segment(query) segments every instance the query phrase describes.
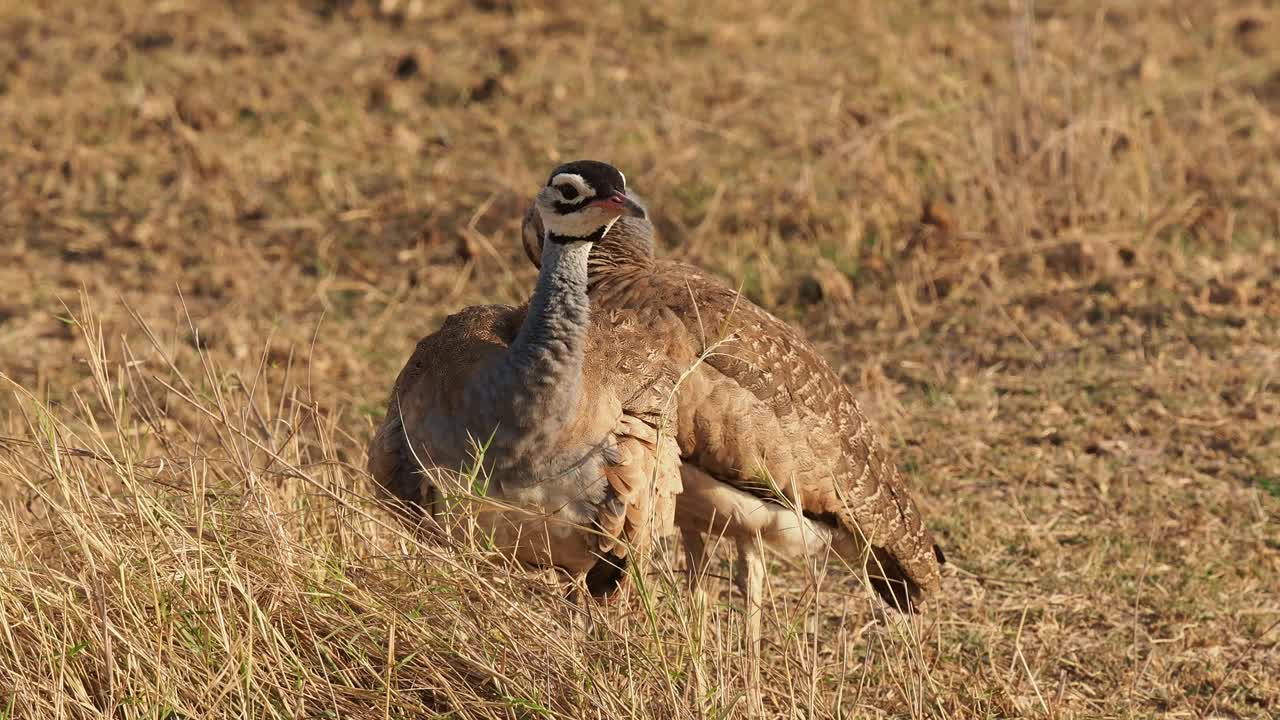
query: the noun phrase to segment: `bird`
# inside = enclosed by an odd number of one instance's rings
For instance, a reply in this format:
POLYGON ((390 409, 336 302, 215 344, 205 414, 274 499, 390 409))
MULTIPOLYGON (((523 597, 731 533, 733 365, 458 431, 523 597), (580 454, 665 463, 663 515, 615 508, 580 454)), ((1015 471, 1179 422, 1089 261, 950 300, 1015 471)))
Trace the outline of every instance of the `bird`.
MULTIPOLYGON (((910 493, 910 487, 880 441, 853 394, 828 362, 797 330, 696 267, 656 256, 654 227, 645 213, 622 219, 602 241, 595 244, 588 259, 588 295, 595 308, 661 310, 679 318, 678 330, 663 325, 663 343, 678 366, 692 366, 679 383, 676 436, 680 451, 683 491, 677 500, 676 519, 688 559, 690 584, 698 591, 709 559, 708 539, 723 537, 737 546, 734 581, 745 598, 749 650, 759 657, 761 640, 760 613, 767 550, 795 560, 822 560, 831 552, 863 574, 886 606, 907 613, 919 612, 941 584, 940 565, 945 561, 910 493)), ((542 216, 532 208, 523 216, 522 239, 527 255, 537 265, 543 248, 542 216)), ((758 663, 752 671, 758 688, 758 663)))
POLYGON ((587 261, 592 245, 606 237, 619 218, 645 212, 626 196, 623 176, 591 167, 560 169, 538 193, 535 205, 546 231, 536 287, 524 306, 488 305, 469 307, 449 316, 436 331, 421 339, 395 381, 384 419, 368 446, 367 465, 377 496, 396 508, 399 515, 436 538, 459 532, 469 517, 496 548, 527 566, 557 569, 594 597, 610 597, 625 582, 628 563, 664 535, 673 534, 674 499, 681 487, 678 449, 670 429, 675 423, 671 399, 677 374, 664 354, 645 343, 646 314, 623 309, 594 311, 587 297, 587 261), (459 514, 459 507, 470 507, 472 515, 459 514))

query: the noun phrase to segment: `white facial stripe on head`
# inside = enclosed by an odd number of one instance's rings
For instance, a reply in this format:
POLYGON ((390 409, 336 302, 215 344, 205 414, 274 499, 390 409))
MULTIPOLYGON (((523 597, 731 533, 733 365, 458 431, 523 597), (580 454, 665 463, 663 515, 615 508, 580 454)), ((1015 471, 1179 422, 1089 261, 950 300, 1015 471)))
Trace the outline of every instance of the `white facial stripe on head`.
POLYGON ((625 190, 627 182, 626 181, 625 174, 620 170, 618 170, 618 173, 622 181, 622 186, 625 190))
POLYGON ((550 186, 558 188, 563 185, 568 185, 573 187, 577 191, 578 196, 571 199, 565 199, 569 202, 576 202, 580 199, 594 197, 596 193, 593 187, 580 175, 573 173, 560 173, 553 177, 550 183, 550 186))

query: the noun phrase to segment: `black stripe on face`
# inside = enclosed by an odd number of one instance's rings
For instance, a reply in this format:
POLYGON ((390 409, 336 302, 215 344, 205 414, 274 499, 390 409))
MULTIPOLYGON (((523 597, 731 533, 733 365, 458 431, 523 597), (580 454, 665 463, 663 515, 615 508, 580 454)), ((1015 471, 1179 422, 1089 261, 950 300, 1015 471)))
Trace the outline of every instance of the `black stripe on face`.
POLYGON ((561 245, 573 242, 586 242, 584 241, 596 242, 600 241, 603 237, 608 225, 599 228, 588 235, 580 237, 576 236, 564 236, 549 232, 548 231, 546 240, 552 243, 561 245))
POLYGON ((556 201, 553 206, 558 215, 567 215, 585 208, 586 204, 581 201, 575 204, 556 201))

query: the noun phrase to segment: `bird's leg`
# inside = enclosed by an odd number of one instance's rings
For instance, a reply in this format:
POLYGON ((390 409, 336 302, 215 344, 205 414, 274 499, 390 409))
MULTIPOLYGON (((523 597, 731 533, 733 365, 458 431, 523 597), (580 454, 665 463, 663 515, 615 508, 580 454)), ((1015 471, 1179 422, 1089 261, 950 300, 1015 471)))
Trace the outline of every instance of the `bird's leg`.
POLYGON ((705 587, 706 582, 705 575, 708 565, 708 548, 705 537, 695 528, 686 526, 681 528, 681 534, 686 560, 686 576, 695 615, 693 634, 694 652, 691 659, 693 674, 696 707, 701 708, 707 697, 707 682, 702 661, 705 656, 703 645, 708 596, 705 587))
POLYGON ((705 577, 709 561, 706 539, 696 528, 682 527, 681 533, 686 559, 686 573, 689 589, 698 605, 702 605, 706 600, 705 577))
POLYGON ((738 554, 735 570, 735 581, 744 597, 747 637, 749 700, 751 714, 758 716, 763 713, 761 679, 761 652, 762 642, 761 621, 765 573, 764 551, 761 538, 757 536, 740 539, 738 543, 738 554))

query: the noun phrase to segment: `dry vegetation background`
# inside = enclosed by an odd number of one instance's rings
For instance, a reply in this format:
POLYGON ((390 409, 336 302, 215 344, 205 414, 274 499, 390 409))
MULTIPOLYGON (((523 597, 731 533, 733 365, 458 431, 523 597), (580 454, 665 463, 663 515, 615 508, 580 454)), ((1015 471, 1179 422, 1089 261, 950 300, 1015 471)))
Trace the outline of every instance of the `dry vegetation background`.
POLYGON ((714 269, 766 307, 802 326, 864 398, 953 562, 940 603, 912 632, 876 623, 863 589, 840 574, 813 591, 799 570, 776 565, 767 622, 767 707, 782 717, 1266 717, 1280 706, 1280 15, 1276 2, 916 2, 398 2, 113 2, 2 3, 0 22, 0 718, 410 717, 727 717, 739 714, 741 627, 731 592, 705 614, 690 606, 668 567, 581 637, 565 632, 572 611, 540 576, 510 575, 479 550, 443 552, 416 544, 367 498, 362 453, 391 381, 417 338, 463 304, 523 299, 535 275, 518 248, 519 212, 554 163, 582 156, 613 160, 656 211, 665 251, 714 269))

